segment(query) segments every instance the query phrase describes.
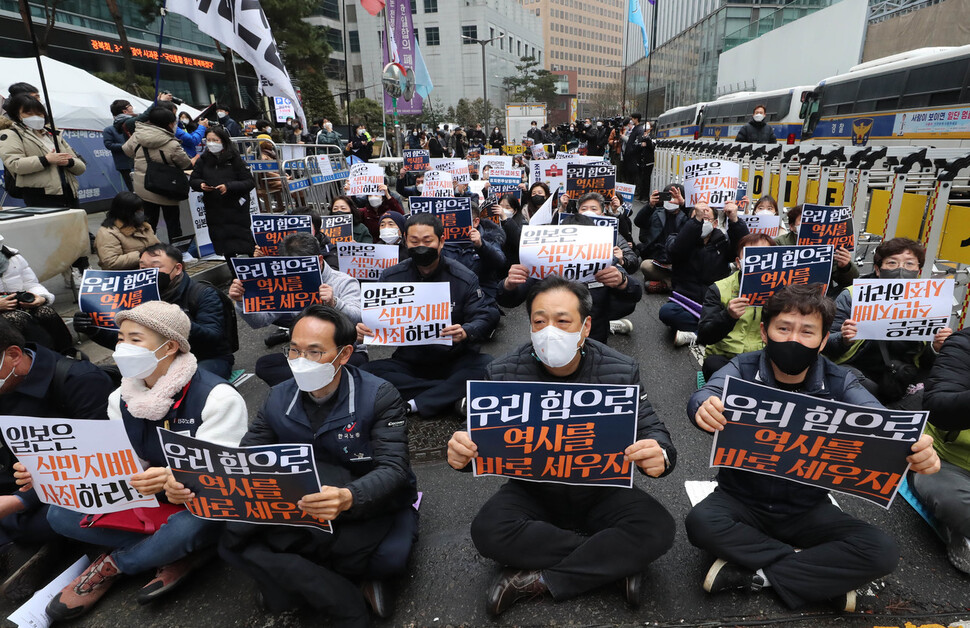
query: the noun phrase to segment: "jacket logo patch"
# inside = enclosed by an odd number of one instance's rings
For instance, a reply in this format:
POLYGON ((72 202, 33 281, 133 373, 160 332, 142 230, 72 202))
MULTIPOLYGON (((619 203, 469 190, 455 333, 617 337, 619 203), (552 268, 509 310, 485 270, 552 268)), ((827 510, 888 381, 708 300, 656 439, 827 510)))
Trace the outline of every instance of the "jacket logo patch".
POLYGON ((406 424, 405 420, 401 420, 397 421, 394 421, 388 422, 388 427, 393 428, 402 427, 406 424))
POLYGON ((354 428, 356 426, 356 422, 348 424, 344 427, 344 432, 351 432, 354 428))

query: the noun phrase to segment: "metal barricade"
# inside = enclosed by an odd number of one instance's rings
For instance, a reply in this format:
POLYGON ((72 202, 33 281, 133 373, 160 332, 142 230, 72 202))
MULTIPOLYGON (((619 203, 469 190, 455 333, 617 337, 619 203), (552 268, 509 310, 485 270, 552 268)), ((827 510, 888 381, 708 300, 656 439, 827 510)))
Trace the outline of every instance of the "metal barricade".
POLYGON ((286 176, 281 164, 276 144, 272 140, 249 138, 233 138, 233 143, 252 172, 256 185, 257 202, 261 213, 277 213, 286 211, 292 204, 289 196, 285 191, 286 176))

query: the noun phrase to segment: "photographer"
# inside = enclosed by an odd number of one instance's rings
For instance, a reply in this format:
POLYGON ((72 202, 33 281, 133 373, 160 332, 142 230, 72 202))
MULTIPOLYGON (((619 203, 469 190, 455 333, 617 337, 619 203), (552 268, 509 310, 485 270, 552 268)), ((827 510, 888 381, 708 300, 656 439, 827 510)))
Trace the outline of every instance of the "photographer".
POLYGON ((51 306, 55 297, 42 285, 24 257, 15 249, 2 245, 3 239, 0 235, 0 317, 12 324, 27 340, 46 347, 60 353, 72 347, 73 341, 70 332, 58 314, 51 306))
MULTIPOLYGON (((637 184, 643 158, 647 156, 648 149, 652 168, 652 142, 647 134, 644 126, 641 122, 642 116, 638 113, 633 113, 630 118, 634 126, 630 133, 623 152, 622 163, 623 180, 628 183, 637 184)), ((649 185, 649 178, 646 184, 639 192, 641 196, 646 193, 646 189, 649 185)))

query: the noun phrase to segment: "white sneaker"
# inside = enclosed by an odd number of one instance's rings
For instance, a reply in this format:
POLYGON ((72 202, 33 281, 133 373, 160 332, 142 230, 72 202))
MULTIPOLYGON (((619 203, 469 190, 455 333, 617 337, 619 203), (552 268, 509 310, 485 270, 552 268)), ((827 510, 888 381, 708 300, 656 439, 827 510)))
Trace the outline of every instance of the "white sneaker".
POLYGON ((680 347, 696 343, 697 336, 695 332, 681 331, 677 331, 674 338, 674 347, 680 347))
POLYGON ((633 328, 632 322, 627 319, 610 320, 610 334, 628 334, 632 332, 633 328))
POLYGON ((183 263, 188 264, 194 263, 200 261, 187 251, 183 253, 183 263))

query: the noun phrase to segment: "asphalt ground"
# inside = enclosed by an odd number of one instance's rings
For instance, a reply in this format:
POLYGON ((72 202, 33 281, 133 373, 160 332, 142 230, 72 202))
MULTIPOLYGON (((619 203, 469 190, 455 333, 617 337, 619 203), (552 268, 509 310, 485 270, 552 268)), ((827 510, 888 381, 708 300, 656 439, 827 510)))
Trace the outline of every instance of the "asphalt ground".
MULTIPOLYGON (((700 586, 713 558, 690 545, 682 523, 690 507, 683 482, 714 479, 714 471, 708 467, 711 437, 695 428, 685 415, 686 400, 696 388, 697 361, 686 348, 674 349, 671 335, 656 318, 665 297, 647 294, 630 319, 635 327, 629 336, 611 336, 610 345, 639 361, 644 390, 669 429, 679 453, 677 469, 663 480, 636 475, 636 484, 656 497, 679 522, 673 549, 646 568, 640 609, 629 609, 615 585, 558 604, 549 599, 519 603, 496 620, 489 617, 484 610, 485 590, 500 568, 477 553, 469 536, 469 526, 478 509, 504 481, 498 478, 477 478, 454 471, 442 460, 448 437, 464 425, 456 415, 412 422, 409 427, 413 465, 423 497, 420 508, 420 538, 413 552, 408 574, 392 583, 396 609, 391 619, 374 621, 376 626, 768 626, 946 626, 970 615, 970 580, 948 564, 943 545, 930 527, 900 498, 889 511, 852 497, 836 496, 841 508, 886 530, 900 545, 901 559, 895 572, 868 587, 859 598, 859 613, 841 615, 822 605, 791 611, 768 589, 756 594, 727 593, 710 596, 700 586)), ((214 559, 191 576, 181 589, 150 606, 138 606, 134 596, 153 574, 141 574, 121 579, 90 614, 65 626, 166 628, 184 626, 292 628, 329 625, 327 618, 306 610, 274 616, 257 610, 254 583, 243 574, 214 559)), ((528 321, 522 306, 504 316, 495 340, 484 347, 485 352, 499 357, 528 339, 528 321)), ((240 350, 236 355, 236 367, 252 372, 254 361, 267 350, 261 340, 270 332, 240 325, 240 350)), ((238 386, 253 418, 269 389, 254 376, 238 386)), ((57 565, 66 566, 78 556, 66 553, 56 558, 57 565)), ((108 352, 84 345, 95 360, 106 358, 108 352)), ((0 600, 0 616, 7 616, 15 605, 0 600)), ((372 360, 390 355, 388 348, 372 349, 372 360)))

